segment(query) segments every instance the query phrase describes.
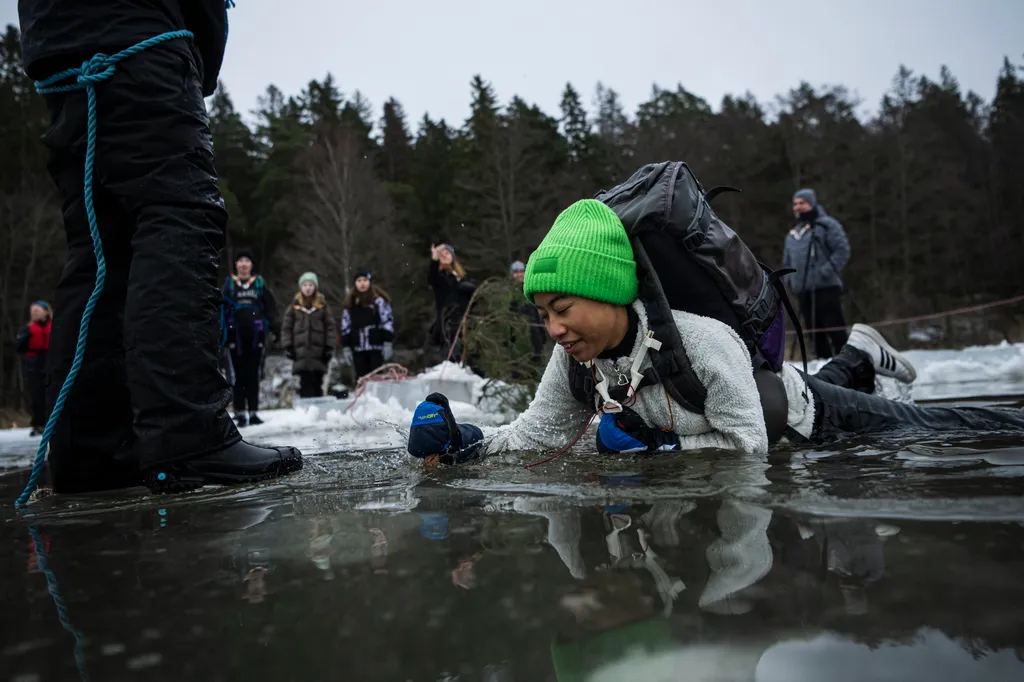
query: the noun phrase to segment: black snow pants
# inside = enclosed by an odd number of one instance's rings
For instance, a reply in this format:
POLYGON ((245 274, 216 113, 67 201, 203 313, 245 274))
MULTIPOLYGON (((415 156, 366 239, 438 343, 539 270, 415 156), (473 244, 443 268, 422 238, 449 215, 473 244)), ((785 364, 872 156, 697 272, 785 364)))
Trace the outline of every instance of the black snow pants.
POLYGON ((357 378, 361 378, 379 367, 383 364, 383 355, 381 351, 377 350, 371 350, 367 351, 355 351, 353 354, 353 360, 354 368, 357 378))
POLYGON ((323 393, 322 386, 323 382, 324 372, 314 371, 302 371, 298 373, 300 380, 299 397, 303 398, 318 397, 322 397, 323 393))
POLYGON ((848 337, 841 299, 842 288, 834 286, 803 293, 801 297, 801 311, 807 329, 826 328, 838 328, 833 331, 823 332, 809 332, 816 358, 825 359, 835 356, 845 344, 848 337))
POLYGON ((48 416, 46 400, 46 375, 42 367, 26 366, 23 374, 30 400, 31 414, 31 427, 40 429, 45 427, 48 416))
POLYGON ((233 404, 235 413, 244 413, 247 409, 250 414, 257 414, 259 407, 259 391, 264 359, 264 351, 263 346, 250 343, 245 343, 237 346, 232 352, 232 364, 234 369, 233 404))
POLYGON ((845 435, 874 433, 902 427, 933 432, 1009 431, 1024 434, 1024 410, 1014 408, 921 406, 893 401, 874 394, 874 371, 869 356, 856 348, 845 346, 838 355, 816 374, 805 376, 815 401, 815 422, 811 439, 815 442, 829 442, 845 435))
MULTIPOLYGON (((201 456, 241 440, 226 411, 230 393, 218 369, 219 291, 217 284, 219 249, 223 247, 226 212, 216 184, 211 135, 202 94, 198 55, 188 40, 175 40, 150 48, 119 63, 110 78, 96 86, 98 129, 93 188, 94 203, 106 261, 106 285, 92 316, 84 360, 51 442, 49 459, 55 491, 66 492, 118 487, 138 483, 140 469, 201 456)), ((96 279, 96 264, 84 203, 84 169, 87 123, 87 93, 77 91, 46 96, 53 124, 43 138, 50 152, 49 171, 62 197, 68 254, 57 291, 49 357, 48 403, 52 407, 72 363, 81 318, 96 279)))

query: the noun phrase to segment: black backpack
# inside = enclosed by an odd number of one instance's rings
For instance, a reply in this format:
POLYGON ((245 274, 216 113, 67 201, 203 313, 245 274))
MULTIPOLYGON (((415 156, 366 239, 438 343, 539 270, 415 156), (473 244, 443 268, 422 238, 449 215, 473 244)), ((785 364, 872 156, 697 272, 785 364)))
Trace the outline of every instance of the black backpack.
MULTIPOLYGON (((773 271, 760 263, 735 232, 714 214, 709 202, 722 191, 739 191, 729 187, 705 190, 684 162, 664 162, 643 166, 625 182, 594 197, 615 211, 629 235, 637 267, 639 294, 655 338, 663 343, 661 349, 648 351, 652 365, 640 386, 663 384, 673 400, 689 411, 703 414, 706 390, 692 369, 671 314, 674 309, 720 320, 734 329, 750 350, 753 373, 765 369, 773 373, 782 369, 785 346, 785 308, 795 325, 803 354, 804 344, 800 327, 779 277, 794 270, 773 271)), ((595 387, 592 371, 580 363, 571 362, 569 372, 570 388, 575 399, 593 408, 595 387)), ((612 394, 617 401, 625 396, 612 394)))

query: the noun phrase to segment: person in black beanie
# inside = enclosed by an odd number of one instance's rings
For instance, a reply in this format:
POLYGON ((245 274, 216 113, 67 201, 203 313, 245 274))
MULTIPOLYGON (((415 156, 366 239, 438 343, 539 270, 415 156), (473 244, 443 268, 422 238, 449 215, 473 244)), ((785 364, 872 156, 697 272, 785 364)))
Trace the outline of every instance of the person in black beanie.
POLYGON ((94 104, 97 124, 90 196, 106 263, 105 285, 92 313, 84 359, 53 432, 48 458, 53 488, 59 494, 146 484, 156 492, 178 491, 212 483, 244 482, 282 475, 302 467, 301 454, 294 448, 261 448, 244 443, 226 411, 230 393, 218 369, 219 251, 224 245, 227 213, 216 183, 212 140, 204 98, 214 93, 225 49, 227 20, 225 0, 47 0, 18 0, 22 53, 27 76, 42 81, 79 66, 88 77, 68 78, 66 90, 44 95, 53 122, 43 138, 49 152, 48 168, 62 198, 68 254, 56 296, 48 368, 48 403, 52 407, 72 367, 82 318, 98 275, 86 204, 86 157, 89 104, 94 104), (169 32, 189 30, 195 37, 177 37, 143 49, 96 73, 98 54, 112 55, 169 32), (95 82, 91 99, 82 84, 95 82))
POLYGON ((371 272, 363 270, 354 273, 353 286, 344 299, 342 318, 342 341, 344 362, 353 366, 357 379, 366 375, 392 359, 393 355, 394 322, 389 296, 384 290, 372 283, 371 272))
POLYGON ((241 427, 264 423, 258 415, 259 389, 267 347, 280 332, 275 301, 262 276, 254 272, 254 256, 250 250, 241 249, 235 252, 235 274, 226 279, 223 289, 224 300, 227 305, 225 313, 225 342, 230 351, 234 375, 234 407, 236 424, 241 427))

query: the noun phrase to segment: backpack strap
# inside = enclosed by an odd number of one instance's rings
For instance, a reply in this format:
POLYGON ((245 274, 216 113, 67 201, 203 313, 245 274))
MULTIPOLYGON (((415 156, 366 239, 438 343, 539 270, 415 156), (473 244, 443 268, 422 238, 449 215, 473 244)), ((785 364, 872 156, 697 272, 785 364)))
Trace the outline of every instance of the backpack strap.
MULTIPOLYGON (((785 310, 787 315, 794 326, 800 349, 804 374, 808 373, 807 358, 804 336, 801 323, 786 290, 782 277, 797 272, 792 268, 776 270, 772 270, 759 261, 759 265, 768 273, 768 280, 777 295, 779 301, 785 310)), ((754 370, 758 369, 755 365, 754 370)))
MULTIPOLYGON (((596 403, 597 393, 594 378, 589 367, 576 361, 571 361, 569 367, 569 384, 570 392, 574 399, 586 406, 592 411, 596 411, 596 403)), ((642 372, 642 379, 639 383, 636 390, 662 383, 652 366, 642 372)), ((611 398, 621 403, 629 398, 629 385, 612 387, 609 392, 611 398)))
POLYGON ((686 410, 703 415, 707 391, 696 375, 687 355, 660 282, 638 237, 632 237, 631 241, 638 268, 638 277, 642 299, 648 319, 648 328, 662 345, 659 351, 651 350, 649 354, 655 374, 665 386, 671 398, 686 410))
POLYGON ((570 360, 569 367, 568 377, 570 392, 574 399, 586 406, 592 411, 596 411, 595 404, 595 382, 588 367, 574 360, 570 360))

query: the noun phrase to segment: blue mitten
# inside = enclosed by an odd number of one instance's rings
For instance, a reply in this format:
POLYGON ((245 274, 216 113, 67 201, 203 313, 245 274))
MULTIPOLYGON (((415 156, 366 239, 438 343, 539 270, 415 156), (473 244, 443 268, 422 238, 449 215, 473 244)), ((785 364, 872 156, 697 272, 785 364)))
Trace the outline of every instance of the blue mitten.
POLYGON ((680 446, 678 437, 675 433, 667 432, 648 426, 638 414, 629 408, 625 408, 619 413, 603 413, 598 429, 597 440, 598 451, 602 453, 624 453, 679 450, 680 446))
POLYGON ((472 459, 478 455, 483 438, 481 430, 473 425, 458 425, 451 411, 448 399, 440 393, 433 393, 417 406, 413 416, 408 443, 408 452, 416 458, 425 458, 438 455, 442 464, 451 464, 460 463, 472 459))

